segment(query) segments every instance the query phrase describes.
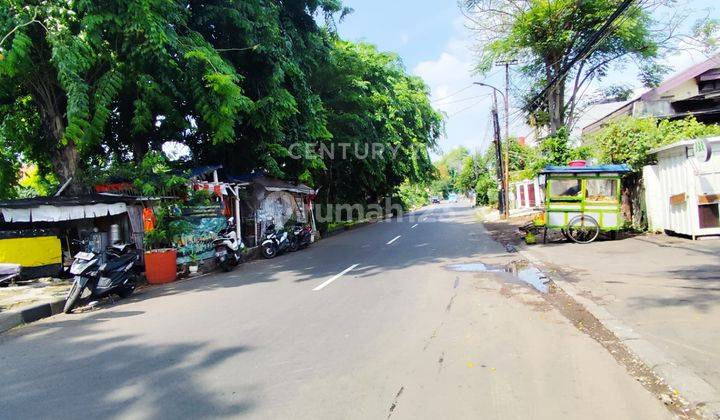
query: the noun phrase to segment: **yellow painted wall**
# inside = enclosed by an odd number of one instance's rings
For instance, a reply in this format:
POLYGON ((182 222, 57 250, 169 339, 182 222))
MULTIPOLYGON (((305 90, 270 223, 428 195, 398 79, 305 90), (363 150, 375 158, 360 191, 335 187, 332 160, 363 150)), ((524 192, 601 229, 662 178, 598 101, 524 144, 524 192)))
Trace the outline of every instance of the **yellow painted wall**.
POLYGON ((61 244, 60 239, 54 236, 45 236, 43 237, 15 238, 9 239, 0 239, 0 263, 10 263, 19 264, 23 267, 35 267, 61 263, 61 244))

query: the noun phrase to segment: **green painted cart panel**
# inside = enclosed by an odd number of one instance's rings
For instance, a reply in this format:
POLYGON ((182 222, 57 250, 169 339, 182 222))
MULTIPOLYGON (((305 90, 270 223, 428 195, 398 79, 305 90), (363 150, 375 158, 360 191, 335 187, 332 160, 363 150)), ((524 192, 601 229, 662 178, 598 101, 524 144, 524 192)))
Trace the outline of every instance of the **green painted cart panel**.
MULTIPOLYGON (((546 208, 545 221, 545 227, 563 229, 568 227, 568 223, 573 217, 582 214, 595 218, 603 231, 612 231, 621 229, 624 224, 621 209, 621 191, 620 176, 616 174, 553 174, 547 176, 545 190, 545 204, 546 208), (608 180, 614 182, 612 199, 607 200, 593 200, 588 198, 588 183, 595 180, 608 180), (575 193, 559 196, 553 194, 553 188, 554 184, 560 185, 563 181, 572 188, 573 183, 565 182, 569 180, 579 181, 580 189, 575 193)), ((575 191, 573 188, 566 191, 575 191)))

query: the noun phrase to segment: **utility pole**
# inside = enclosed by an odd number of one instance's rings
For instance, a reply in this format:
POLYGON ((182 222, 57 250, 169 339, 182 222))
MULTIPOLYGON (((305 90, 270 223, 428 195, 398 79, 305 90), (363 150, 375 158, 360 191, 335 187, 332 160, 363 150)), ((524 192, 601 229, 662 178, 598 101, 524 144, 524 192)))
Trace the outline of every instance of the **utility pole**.
MULTIPOLYGON (((505 203, 509 203, 509 125, 509 81, 510 77, 509 70, 510 65, 516 64, 517 60, 512 60, 508 61, 501 61, 494 64, 505 67, 505 82, 504 105, 504 122, 505 128, 504 139, 505 137, 504 146, 504 168, 503 179, 505 203)), ((509 218, 509 205, 504 208, 503 216, 505 219, 509 218)))
POLYGON ((498 193, 498 204, 499 210, 504 216, 507 209, 506 200, 507 194, 506 189, 506 185, 504 181, 504 172, 503 168, 504 166, 502 157, 499 120, 498 116, 497 95, 495 89, 493 92, 493 106, 492 110, 494 142, 496 155, 496 166, 497 178, 501 186, 501 187, 498 193))
MULTIPOLYGON (((474 82, 476 85, 488 87, 493 89, 493 114, 494 140, 496 143, 496 158, 498 171, 498 179, 501 185, 499 204, 499 209, 502 214, 502 218, 507 219, 509 216, 509 202, 507 166, 508 159, 506 151, 504 158, 502 151, 500 128, 498 116, 497 94, 504 95, 506 107, 508 103, 507 96, 503 92, 491 85, 480 82, 474 82)), ((506 132, 510 131, 509 130, 508 114, 506 110, 506 132)))

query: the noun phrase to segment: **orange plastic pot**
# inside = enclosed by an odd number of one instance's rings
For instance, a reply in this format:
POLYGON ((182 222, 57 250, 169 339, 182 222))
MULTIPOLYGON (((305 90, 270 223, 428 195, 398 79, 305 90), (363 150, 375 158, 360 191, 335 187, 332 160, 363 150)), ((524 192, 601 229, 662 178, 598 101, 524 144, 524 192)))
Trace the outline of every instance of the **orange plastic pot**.
POLYGON ((177 276, 177 251, 174 249, 164 249, 145 252, 145 270, 148 283, 153 284, 162 284, 171 282, 176 280, 177 276))

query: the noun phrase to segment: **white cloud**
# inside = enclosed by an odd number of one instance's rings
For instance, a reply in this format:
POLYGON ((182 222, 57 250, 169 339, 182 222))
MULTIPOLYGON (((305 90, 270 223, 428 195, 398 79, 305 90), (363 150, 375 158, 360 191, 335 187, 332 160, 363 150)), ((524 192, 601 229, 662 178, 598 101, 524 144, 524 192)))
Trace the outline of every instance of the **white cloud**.
POLYGON ((446 114, 446 137, 440 140, 440 146, 443 151, 448 151, 455 147, 462 145, 472 150, 476 148, 484 150, 485 146, 483 136, 484 127, 489 120, 488 115, 489 103, 482 103, 482 98, 473 98, 483 94, 482 88, 471 85, 474 80, 472 75, 473 59, 469 49, 459 47, 469 37, 462 26, 453 22, 454 32, 453 37, 449 39, 443 52, 434 59, 421 62, 413 69, 413 73, 423 78, 432 91, 433 106, 446 114))
MULTIPOLYGON (((430 87, 435 108, 446 114, 446 137, 440 141, 440 146, 443 151, 448 151, 458 146, 464 146, 471 150, 484 151, 491 141, 492 133, 490 114, 492 103, 490 88, 473 85, 473 82, 482 81, 502 89, 504 88, 504 79, 501 69, 494 70, 486 77, 474 74, 476 59, 472 51, 471 35, 465 25, 464 17, 460 16, 453 22, 454 34, 448 41, 444 50, 437 58, 421 62, 413 69, 413 73, 423 78, 430 87)), ((525 136, 530 130, 519 120, 511 125, 510 135, 525 136)), ((502 107, 502 97, 498 97, 501 109, 502 107)), ((513 114, 511 109, 511 120, 513 114)))

